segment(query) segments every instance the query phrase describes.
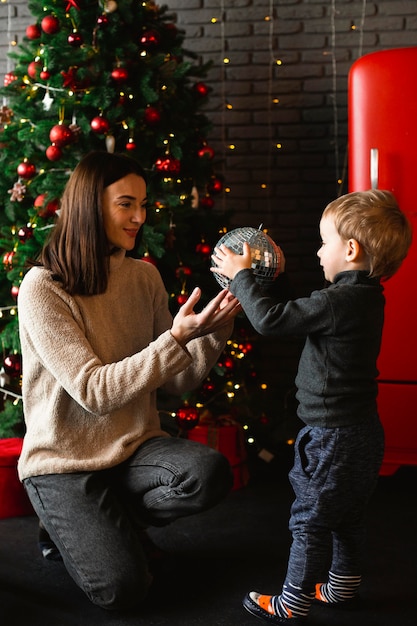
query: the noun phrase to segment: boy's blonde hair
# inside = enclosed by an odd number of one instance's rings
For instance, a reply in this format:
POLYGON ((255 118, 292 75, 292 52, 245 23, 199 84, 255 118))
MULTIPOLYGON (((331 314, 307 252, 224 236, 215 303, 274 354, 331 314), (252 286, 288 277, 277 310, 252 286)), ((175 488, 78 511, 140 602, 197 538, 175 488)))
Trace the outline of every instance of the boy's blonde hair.
POLYGON ((385 280, 389 278, 398 270, 408 251, 412 241, 412 232, 411 225, 405 214, 401 211, 393 194, 389 191, 377 190, 369 190, 360 192, 352 192, 337 198, 326 206, 323 215, 331 215, 334 219, 335 225, 339 235, 344 240, 354 239, 360 244, 367 255, 370 269, 369 276, 385 280))

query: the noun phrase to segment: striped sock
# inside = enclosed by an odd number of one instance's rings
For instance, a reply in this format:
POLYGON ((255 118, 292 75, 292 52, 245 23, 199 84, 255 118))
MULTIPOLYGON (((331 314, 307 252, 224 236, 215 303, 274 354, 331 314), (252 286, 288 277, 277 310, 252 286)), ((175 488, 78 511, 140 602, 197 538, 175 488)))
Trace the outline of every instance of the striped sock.
POLYGON ((327 583, 318 583, 316 586, 316 593, 315 598, 325 603, 339 603, 353 598, 357 592, 361 582, 361 576, 352 576, 338 575, 332 572, 329 572, 329 579, 327 583))

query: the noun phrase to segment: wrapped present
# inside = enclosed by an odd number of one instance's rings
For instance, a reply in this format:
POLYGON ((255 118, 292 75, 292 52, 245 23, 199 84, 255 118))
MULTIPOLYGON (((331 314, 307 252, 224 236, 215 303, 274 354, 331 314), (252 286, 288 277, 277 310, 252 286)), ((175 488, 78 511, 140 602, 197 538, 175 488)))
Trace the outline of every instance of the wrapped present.
POLYGON ((34 512, 23 486, 19 480, 17 472, 17 463, 21 452, 23 440, 20 438, 7 438, 5 439, 0 439, 0 519, 19 516, 33 515, 34 512))
POLYGON ((247 454, 244 439, 243 427, 228 415, 214 416, 206 413, 201 416, 199 424, 192 429, 188 431, 188 439, 207 445, 221 452, 228 460, 231 466, 234 477, 233 489, 237 489, 247 485, 249 478, 249 474, 247 460, 247 454))

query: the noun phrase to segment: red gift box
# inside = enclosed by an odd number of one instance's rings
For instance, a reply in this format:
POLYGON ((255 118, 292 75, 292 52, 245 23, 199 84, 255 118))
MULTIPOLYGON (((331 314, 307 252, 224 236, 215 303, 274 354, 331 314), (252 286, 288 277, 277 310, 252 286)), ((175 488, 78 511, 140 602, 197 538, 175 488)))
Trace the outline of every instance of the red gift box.
POLYGON ((0 439, 0 519, 19 516, 33 515, 34 512, 27 495, 22 484, 19 480, 17 472, 17 464, 22 448, 23 439, 19 438, 9 438, 5 439, 0 439))
POLYGON ((233 489, 237 489, 247 485, 249 478, 249 474, 247 462, 247 457, 242 426, 228 416, 220 416, 216 418, 211 417, 201 419, 199 424, 188 432, 188 439, 207 445, 217 450, 227 458, 231 466, 234 477, 233 489))

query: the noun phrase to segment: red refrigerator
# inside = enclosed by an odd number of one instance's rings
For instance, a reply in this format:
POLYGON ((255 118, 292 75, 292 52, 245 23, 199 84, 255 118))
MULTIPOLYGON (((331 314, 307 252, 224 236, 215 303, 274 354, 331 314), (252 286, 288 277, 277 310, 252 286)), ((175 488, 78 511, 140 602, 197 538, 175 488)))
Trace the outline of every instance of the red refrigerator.
POLYGON ((385 321, 381 351, 378 363, 379 375, 379 387, 378 404, 380 416, 385 429, 386 445, 382 474, 392 474, 402 465, 417 465, 417 212, 417 46, 381 51, 364 55, 353 64, 349 74, 348 93, 348 152, 349 192, 376 188, 389 190, 394 193, 402 210, 407 214, 413 226, 414 238, 409 255, 396 275, 384 283, 386 300, 385 321))

